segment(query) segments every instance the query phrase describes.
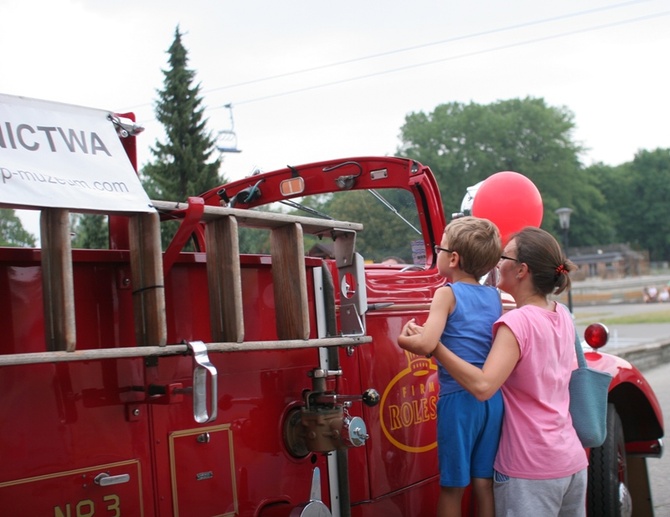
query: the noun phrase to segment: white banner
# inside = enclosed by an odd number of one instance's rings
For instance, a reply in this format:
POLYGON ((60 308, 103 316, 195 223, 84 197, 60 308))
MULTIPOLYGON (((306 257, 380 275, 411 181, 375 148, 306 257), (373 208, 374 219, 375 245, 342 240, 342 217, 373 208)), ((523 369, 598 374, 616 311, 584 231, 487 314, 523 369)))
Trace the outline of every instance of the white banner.
POLYGON ((154 210, 120 141, 108 111, 0 94, 0 204, 35 208, 54 207, 109 212, 149 212, 154 210))

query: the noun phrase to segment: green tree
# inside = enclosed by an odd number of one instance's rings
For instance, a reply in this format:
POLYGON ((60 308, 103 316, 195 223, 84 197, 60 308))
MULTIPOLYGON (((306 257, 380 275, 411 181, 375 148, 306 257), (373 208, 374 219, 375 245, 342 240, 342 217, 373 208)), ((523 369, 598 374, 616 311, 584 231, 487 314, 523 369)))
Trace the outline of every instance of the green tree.
POLYGON ((572 113, 566 109, 547 106, 543 99, 526 98, 499 101, 488 105, 453 103, 438 105, 432 113, 413 113, 407 116, 401 131, 401 143, 399 153, 429 165, 438 179, 446 213, 458 212, 467 187, 475 184, 496 172, 510 170, 524 174, 534 182, 542 195, 544 207, 543 228, 555 234, 559 233, 555 209, 564 206, 572 207, 574 211, 570 229, 571 245, 585 244, 601 235, 612 235, 611 222, 598 212, 606 201, 593 178, 586 174, 578 159, 583 148, 572 140, 574 125, 572 113))
MULTIPOLYGON (((155 160, 143 167, 140 175, 142 183, 150 198, 179 201, 186 201, 188 196, 200 194, 224 182, 219 175, 220 159, 215 153, 215 140, 207 130, 199 84, 193 85, 196 73, 187 67, 188 61, 187 51, 182 43, 182 34, 177 26, 174 36, 174 40, 168 50, 168 70, 163 70, 164 78, 163 90, 158 91, 159 98, 155 105, 156 118, 165 128, 165 143, 157 140, 150 150, 155 160)), ((74 246, 89 248, 105 248, 108 244, 108 231, 105 216, 82 215, 76 218, 74 246)), ((166 246, 178 225, 169 223, 163 227, 162 241, 166 246)))
POLYGON ((621 239, 639 249, 648 249, 652 261, 670 260, 670 210, 667 203, 670 198, 670 149, 657 149, 653 151, 644 150, 637 153, 633 161, 622 165, 613 170, 610 180, 613 184, 611 194, 610 206, 616 206, 617 214, 616 218, 621 239))
POLYGON ((621 166, 612 167, 599 162, 586 168, 585 172, 606 201, 598 210, 598 215, 611 221, 611 231, 594 236, 589 243, 594 245, 620 243, 626 240, 622 233, 622 225, 626 225, 625 208, 628 204, 629 190, 629 178, 621 166))
POLYGON ((187 67, 188 61, 187 51, 182 42, 182 34, 177 26, 175 30, 174 40, 168 51, 169 69, 163 70, 164 78, 163 89, 158 92, 159 99, 156 104, 155 109, 157 119, 165 128, 165 142, 157 141, 151 149, 154 161, 144 166, 142 170, 143 183, 150 197, 154 198, 178 201, 185 201, 189 195, 198 195, 222 183, 223 179, 219 176, 220 158, 215 156, 215 140, 207 130, 199 84, 193 85, 196 73, 187 67))
POLYGON ((0 209, 0 246, 33 247, 36 245, 36 239, 32 234, 24 229, 20 219, 13 209, 0 209))
MULTIPOLYGON (((336 220, 361 222, 365 228, 356 235, 356 249, 365 259, 380 262, 385 258, 391 256, 398 257, 407 263, 413 263, 413 242, 422 239, 416 203, 411 193, 401 189, 383 189, 376 191, 376 197, 370 191, 358 190, 338 192, 329 197, 320 209, 336 220)), ((423 242, 419 247, 423 250, 423 242)))
MULTIPOLYGON (((150 150, 155 160, 142 168, 141 175, 143 185, 150 198, 185 202, 188 196, 198 195, 224 182, 219 173, 220 157, 214 157, 215 140, 207 130, 199 84, 193 85, 196 73, 187 67, 188 61, 187 51, 182 43, 182 35, 177 25, 173 42, 168 50, 168 70, 163 70, 164 78, 163 90, 158 91, 159 99, 156 104, 155 109, 157 119, 165 128, 165 143, 158 140, 150 150)), ((165 248, 178 227, 177 223, 162 225, 162 241, 165 248)))
POLYGON ((72 214, 71 218, 74 237, 72 243, 73 248, 100 249, 105 249, 109 247, 109 238, 108 217, 104 215, 72 214))

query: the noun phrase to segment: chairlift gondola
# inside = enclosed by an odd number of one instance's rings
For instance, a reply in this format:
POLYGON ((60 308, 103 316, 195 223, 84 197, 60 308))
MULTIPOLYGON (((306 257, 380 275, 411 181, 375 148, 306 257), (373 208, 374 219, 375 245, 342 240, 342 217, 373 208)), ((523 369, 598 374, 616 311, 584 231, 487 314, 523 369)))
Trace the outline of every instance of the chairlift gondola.
POLYGON ((230 117, 230 129, 225 129, 218 132, 216 143, 217 150, 221 153, 239 153, 242 151, 237 148, 237 137, 234 128, 234 122, 232 108, 232 104, 228 103, 224 107, 228 109, 230 117))

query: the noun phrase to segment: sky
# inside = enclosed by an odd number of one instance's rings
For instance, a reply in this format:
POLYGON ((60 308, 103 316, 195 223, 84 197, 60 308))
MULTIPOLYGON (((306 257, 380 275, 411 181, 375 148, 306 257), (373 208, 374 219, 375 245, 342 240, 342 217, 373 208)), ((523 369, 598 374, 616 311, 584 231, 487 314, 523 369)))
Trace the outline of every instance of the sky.
MULTIPOLYGON (((240 153, 225 153, 221 173, 229 179, 243 178, 257 169, 265 171, 334 158, 397 154, 400 129, 408 113, 432 112, 438 105, 453 102, 486 104, 514 98, 543 98, 549 106, 566 108, 574 115, 574 140, 588 150, 580 157, 585 165, 600 162, 613 166, 632 160, 638 151, 670 147, 670 75, 667 64, 670 53, 670 0, 565 0, 556 3, 533 0, 415 0, 340 0, 336 2, 309 0, 0 0, 0 93, 50 100, 119 112, 133 111, 145 130, 139 137, 138 149, 140 165, 151 160, 150 147, 163 137, 161 125, 154 119, 154 108, 177 25, 200 88, 208 129, 228 147, 232 130, 240 153)), ((38 211, 19 211, 26 228, 39 237, 38 211)))

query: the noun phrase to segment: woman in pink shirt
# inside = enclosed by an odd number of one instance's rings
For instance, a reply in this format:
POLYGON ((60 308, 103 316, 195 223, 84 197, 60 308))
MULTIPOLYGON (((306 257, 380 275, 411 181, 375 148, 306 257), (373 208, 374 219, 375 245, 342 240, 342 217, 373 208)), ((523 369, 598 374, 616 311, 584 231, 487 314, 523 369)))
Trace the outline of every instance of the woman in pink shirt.
POLYGON ((494 325, 494 342, 484 366, 479 368, 464 361, 440 344, 432 354, 456 380, 479 400, 486 400, 501 388, 505 409, 499 447, 494 467, 494 496, 497 516, 585 516, 588 459, 574 429, 569 411, 569 379, 574 366, 574 325, 569 311, 563 306, 548 299, 548 295, 560 293, 570 288, 569 272, 575 267, 563 254, 556 240, 544 230, 528 227, 514 235, 505 247, 499 266, 500 276, 498 287, 513 296, 518 308, 503 315, 494 325))

